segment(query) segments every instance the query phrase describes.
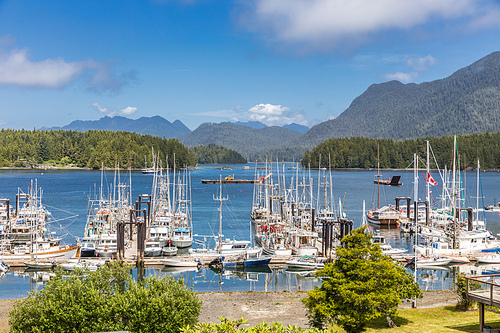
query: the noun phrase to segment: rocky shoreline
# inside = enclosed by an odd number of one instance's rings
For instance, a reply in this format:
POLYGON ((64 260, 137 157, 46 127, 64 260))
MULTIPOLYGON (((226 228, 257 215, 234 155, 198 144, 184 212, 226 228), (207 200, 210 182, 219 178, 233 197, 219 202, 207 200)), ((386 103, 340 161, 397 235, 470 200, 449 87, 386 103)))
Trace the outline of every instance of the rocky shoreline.
MULTIPOLYGON (((242 317, 248 321, 243 327, 253 326, 261 322, 281 322, 287 325, 296 325, 304 328, 308 328, 307 311, 301 301, 302 298, 307 297, 307 292, 284 292, 226 292, 220 293, 216 292, 202 293, 198 293, 198 296, 203 303, 199 320, 201 322, 213 322, 218 323, 221 316, 230 319, 236 320, 242 317)), ((456 304, 458 300, 457 293, 452 291, 425 291, 423 299, 417 299, 417 308, 428 308, 456 304)), ((5 332, 9 330, 8 319, 8 315, 14 304, 15 300, 5 300, 0 302, 0 332, 5 332)), ((399 308, 412 308, 412 302, 410 301, 404 301, 399 308)))

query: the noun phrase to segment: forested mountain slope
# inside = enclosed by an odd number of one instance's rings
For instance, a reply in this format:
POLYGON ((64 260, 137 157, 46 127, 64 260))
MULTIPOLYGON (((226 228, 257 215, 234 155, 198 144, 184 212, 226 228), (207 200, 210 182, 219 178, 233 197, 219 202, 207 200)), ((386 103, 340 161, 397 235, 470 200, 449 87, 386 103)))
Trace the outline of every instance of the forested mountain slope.
POLYGON ((495 52, 443 79, 419 84, 405 84, 395 81, 371 85, 363 94, 356 98, 346 110, 336 118, 319 124, 313 127, 298 142, 309 146, 315 145, 329 138, 337 138, 361 136, 375 138, 391 138, 397 140, 430 136, 438 137, 446 135, 479 133, 487 131, 496 132, 500 130, 500 52, 495 52))
POLYGON ((195 130, 179 138, 179 141, 188 146, 207 145, 211 143, 224 146, 237 151, 246 158, 250 160, 255 160, 255 154, 274 148, 287 146, 290 141, 302 135, 292 130, 280 127, 267 127, 260 129, 254 129, 247 126, 237 125, 225 122, 220 124, 210 123, 205 123, 201 125, 195 130))

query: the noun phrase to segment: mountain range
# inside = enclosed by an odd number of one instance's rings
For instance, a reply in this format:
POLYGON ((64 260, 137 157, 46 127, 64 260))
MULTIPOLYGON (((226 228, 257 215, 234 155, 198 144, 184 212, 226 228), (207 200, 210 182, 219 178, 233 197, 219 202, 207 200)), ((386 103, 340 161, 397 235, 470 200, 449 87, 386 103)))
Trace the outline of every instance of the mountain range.
POLYGON ((75 121, 61 128, 82 131, 90 129, 120 130, 162 136, 169 138, 176 137, 187 146, 206 145, 213 143, 234 149, 248 159, 253 160, 270 154, 274 154, 284 158, 298 160, 305 151, 330 138, 357 137, 384 138, 399 140, 433 136, 456 135, 500 131, 500 52, 495 52, 483 58, 443 79, 417 84, 404 84, 398 81, 391 81, 369 86, 367 90, 353 100, 350 106, 336 118, 320 123, 309 129, 303 125, 292 124, 281 127, 273 126, 269 127, 260 122, 204 123, 192 132, 178 120, 171 123, 159 116, 149 118, 145 117, 134 120, 121 117, 105 117, 95 121, 75 121))
POLYGON ((133 132, 145 135, 147 134, 160 137, 171 138, 176 138, 191 132, 189 128, 184 125, 181 121, 176 120, 172 123, 160 116, 146 117, 142 117, 135 120, 120 116, 110 117, 106 116, 98 120, 92 121, 85 121, 79 120, 71 122, 70 124, 62 127, 52 127, 51 130, 56 130, 60 129, 65 130, 73 130, 83 132, 89 130, 103 130, 122 131, 133 132))

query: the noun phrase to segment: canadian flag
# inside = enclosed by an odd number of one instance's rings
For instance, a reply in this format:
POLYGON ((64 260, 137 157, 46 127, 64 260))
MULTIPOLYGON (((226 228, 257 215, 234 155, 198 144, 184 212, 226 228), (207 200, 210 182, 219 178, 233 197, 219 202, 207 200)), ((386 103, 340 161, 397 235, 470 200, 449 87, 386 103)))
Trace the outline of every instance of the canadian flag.
POLYGON ((433 179, 429 172, 427 173, 426 182, 427 182, 434 186, 438 185, 438 182, 433 179))

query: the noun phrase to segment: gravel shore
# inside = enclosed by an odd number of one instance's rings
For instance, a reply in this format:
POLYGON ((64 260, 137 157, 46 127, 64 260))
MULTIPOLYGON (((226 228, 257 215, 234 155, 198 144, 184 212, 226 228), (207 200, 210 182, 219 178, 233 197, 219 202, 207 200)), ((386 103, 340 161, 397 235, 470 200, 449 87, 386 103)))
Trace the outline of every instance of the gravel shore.
MULTIPOLYGON (((306 309, 300 300, 304 297, 307 297, 307 292, 227 292, 223 293, 198 293, 199 298, 203 301, 201 312, 199 319, 200 322, 213 322, 218 323, 221 316, 230 319, 237 319, 244 318, 249 321, 243 327, 253 326, 261 322, 281 322, 287 325, 296 325, 304 328, 308 328, 308 323, 306 313, 306 309)), ((457 293, 450 291, 428 291, 424 293, 424 298, 417 300, 417 308, 428 308, 456 304, 458 300, 457 293)), ((15 300, 5 300, 0 302, 0 332, 6 332, 9 330, 8 321, 8 315, 14 304, 15 300)), ((403 302, 399 308, 412 308, 412 302, 403 302)))

